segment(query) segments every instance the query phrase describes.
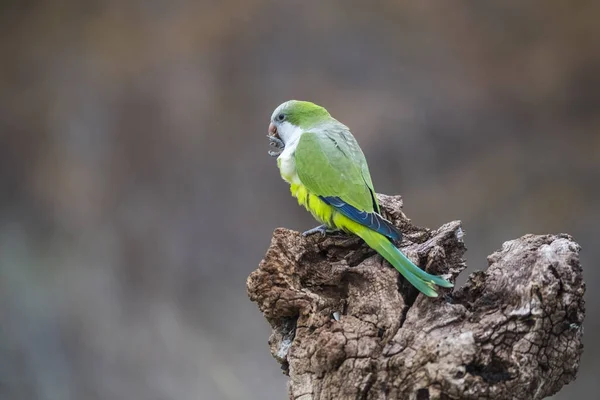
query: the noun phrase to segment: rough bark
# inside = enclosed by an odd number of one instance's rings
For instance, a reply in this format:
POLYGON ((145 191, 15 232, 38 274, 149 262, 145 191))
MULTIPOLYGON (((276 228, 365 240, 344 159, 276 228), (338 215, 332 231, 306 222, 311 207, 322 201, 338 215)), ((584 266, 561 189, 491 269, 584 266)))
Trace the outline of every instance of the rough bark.
MULTIPOLYGON (((355 237, 342 235, 302 237, 298 232, 280 228, 275 231, 270 246, 258 269, 246 281, 250 298, 257 304, 272 327, 269 343, 273 355, 289 377, 289 398, 299 400, 320 399, 541 399, 556 393, 562 386, 575 379, 582 350, 585 286, 578 255, 580 248, 569 235, 529 235, 504 243, 501 249, 488 257, 489 269, 472 274, 462 289, 442 290, 436 300, 420 294, 377 254, 355 237)), ((379 195, 384 214, 405 232, 401 250, 428 271, 455 279, 466 267, 463 257, 465 250, 460 221, 449 222, 436 230, 414 227, 402 212, 401 198, 379 195)))

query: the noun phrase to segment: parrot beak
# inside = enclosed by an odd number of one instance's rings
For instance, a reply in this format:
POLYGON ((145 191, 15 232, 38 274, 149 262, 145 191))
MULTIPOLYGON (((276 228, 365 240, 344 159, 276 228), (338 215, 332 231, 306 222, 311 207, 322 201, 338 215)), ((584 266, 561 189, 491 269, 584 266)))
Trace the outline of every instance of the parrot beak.
POLYGON ((268 133, 269 145, 276 149, 268 151, 268 154, 274 157, 279 156, 285 148, 285 144, 278 135, 277 128, 273 123, 269 123, 268 133))
POLYGON ((275 137, 279 137, 277 133, 277 129, 275 125, 272 123, 270 123, 269 126, 268 131, 269 135, 275 137))

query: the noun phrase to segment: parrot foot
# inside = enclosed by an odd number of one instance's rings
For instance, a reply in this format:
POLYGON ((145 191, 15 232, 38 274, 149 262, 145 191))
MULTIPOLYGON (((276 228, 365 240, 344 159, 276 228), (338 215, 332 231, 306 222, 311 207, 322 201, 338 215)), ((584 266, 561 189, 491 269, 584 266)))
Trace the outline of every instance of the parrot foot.
POLYGON ((282 140, 273 136, 269 135, 267 135, 267 136, 269 140, 269 145, 275 148, 275 150, 269 150, 268 153, 270 156, 275 157, 279 156, 281 154, 285 147, 285 145, 282 140))
POLYGON ((312 235, 317 234, 317 233, 325 237, 326 233, 336 232, 336 230, 331 230, 324 224, 308 230, 302 233, 302 236, 306 237, 312 235))

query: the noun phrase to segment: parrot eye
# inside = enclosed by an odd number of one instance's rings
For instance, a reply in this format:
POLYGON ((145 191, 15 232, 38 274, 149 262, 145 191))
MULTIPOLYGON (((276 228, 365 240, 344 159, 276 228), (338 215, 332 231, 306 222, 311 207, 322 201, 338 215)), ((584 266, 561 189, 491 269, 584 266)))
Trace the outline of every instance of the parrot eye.
POLYGON ((282 113, 281 113, 277 115, 276 118, 277 121, 281 122, 285 120, 285 115, 282 113))

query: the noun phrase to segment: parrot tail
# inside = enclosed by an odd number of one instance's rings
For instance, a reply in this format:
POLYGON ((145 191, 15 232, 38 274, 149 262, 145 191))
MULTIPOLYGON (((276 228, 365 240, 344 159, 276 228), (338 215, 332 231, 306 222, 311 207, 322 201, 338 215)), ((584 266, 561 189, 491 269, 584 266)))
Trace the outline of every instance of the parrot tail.
POLYGON ((453 287, 453 284, 439 276, 429 274, 418 267, 414 264, 397 248, 385 236, 366 228, 354 233, 362 238, 371 248, 375 250, 389 262, 393 266, 415 287, 421 292, 427 296, 432 297, 437 297, 438 295, 435 289, 435 285, 448 288, 453 287))

